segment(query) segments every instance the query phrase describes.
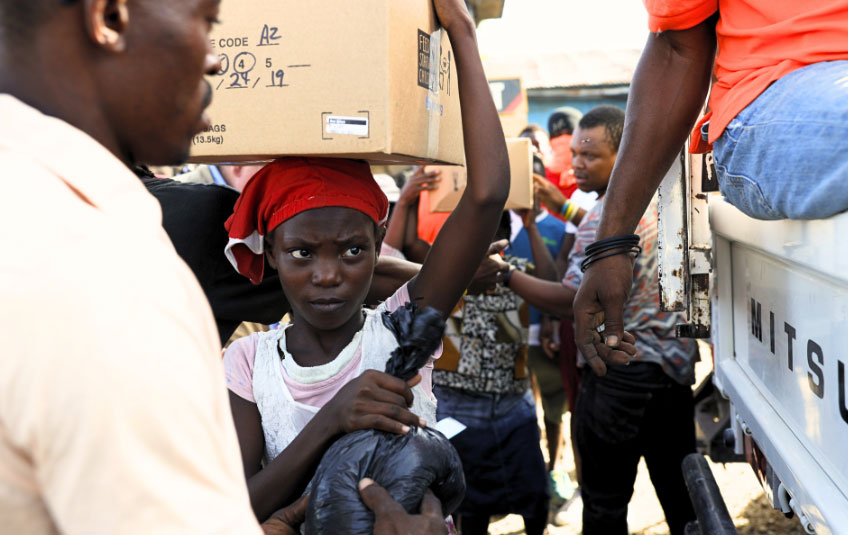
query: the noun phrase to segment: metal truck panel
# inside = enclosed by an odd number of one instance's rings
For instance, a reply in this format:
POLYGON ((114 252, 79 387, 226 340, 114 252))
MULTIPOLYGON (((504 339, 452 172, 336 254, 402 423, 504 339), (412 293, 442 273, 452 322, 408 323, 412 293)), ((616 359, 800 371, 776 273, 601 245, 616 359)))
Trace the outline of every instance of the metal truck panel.
POLYGON ((751 434, 785 489, 773 489, 798 514, 803 526, 818 533, 848 533, 848 351, 843 336, 848 330, 848 250, 840 246, 839 238, 848 236, 848 214, 822 221, 759 221, 748 218, 716 196, 710 198, 710 221, 714 232, 713 325, 716 330, 716 385, 729 398, 737 415, 736 434, 751 434))

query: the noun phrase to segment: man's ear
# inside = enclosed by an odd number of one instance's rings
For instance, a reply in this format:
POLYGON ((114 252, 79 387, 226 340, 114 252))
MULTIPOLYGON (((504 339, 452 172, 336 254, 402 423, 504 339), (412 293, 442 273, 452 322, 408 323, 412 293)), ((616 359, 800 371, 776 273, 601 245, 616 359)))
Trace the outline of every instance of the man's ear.
POLYGON ((105 50, 112 52, 123 52, 127 46, 125 36, 129 21, 128 0, 84 0, 86 29, 92 40, 105 50))

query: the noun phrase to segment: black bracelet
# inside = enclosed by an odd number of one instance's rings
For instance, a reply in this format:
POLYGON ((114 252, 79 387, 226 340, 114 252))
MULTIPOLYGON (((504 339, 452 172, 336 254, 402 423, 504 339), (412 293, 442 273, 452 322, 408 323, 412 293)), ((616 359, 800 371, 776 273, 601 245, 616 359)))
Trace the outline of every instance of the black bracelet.
POLYGON ((640 241, 639 235, 633 234, 627 235, 615 236, 598 240, 585 247, 585 254, 588 256, 592 256, 598 254, 600 249, 610 250, 614 248, 629 247, 638 246, 640 241))
POLYGON ((598 260, 609 257, 624 254, 633 254, 638 255, 643 249, 639 246, 640 238, 638 234, 615 236, 598 240, 586 246, 584 251, 586 256, 581 265, 581 271, 585 272, 590 265, 598 260))
POLYGON ((511 277, 513 273, 516 269, 513 267, 509 268, 503 277, 502 284, 504 287, 509 288, 509 284, 511 277))
POLYGON ((585 272, 591 264, 599 260, 610 257, 625 254, 632 254, 637 255, 643 251, 641 247, 637 246, 630 249, 621 249, 603 254, 585 258, 581 265, 581 272, 585 272))

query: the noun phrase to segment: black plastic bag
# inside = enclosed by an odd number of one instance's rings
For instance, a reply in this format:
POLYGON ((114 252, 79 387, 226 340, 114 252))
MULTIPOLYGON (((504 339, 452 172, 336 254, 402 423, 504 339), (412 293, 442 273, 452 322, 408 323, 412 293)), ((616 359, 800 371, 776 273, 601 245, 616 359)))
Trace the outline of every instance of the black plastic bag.
MULTIPOLYGON (((326 452, 310 484, 311 495, 304 528, 306 535, 356 534, 369 535, 373 533, 374 515, 360 499, 358 484, 362 478, 370 478, 379 484, 411 514, 417 514, 425 491, 429 488, 441 502, 444 514, 449 515, 460 505, 465 493, 465 481, 460 458, 451 443, 438 431, 414 427, 405 436, 373 430, 356 431, 341 438, 326 452)), ((383 318, 384 324, 394 332, 400 347, 394 351, 385 371, 407 381, 414 376, 441 342, 445 321, 437 311, 427 308, 421 310, 412 302, 383 318)))

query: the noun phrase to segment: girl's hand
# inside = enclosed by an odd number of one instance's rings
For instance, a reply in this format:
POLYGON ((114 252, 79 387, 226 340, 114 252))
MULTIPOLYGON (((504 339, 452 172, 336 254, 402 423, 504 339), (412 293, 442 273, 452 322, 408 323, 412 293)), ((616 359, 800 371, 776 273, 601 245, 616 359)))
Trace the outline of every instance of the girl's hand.
MULTIPOLYGON (((410 385, 398 378, 373 370, 369 370, 343 387, 330 401, 325 407, 335 428, 336 433, 348 433, 362 429, 374 429, 401 434, 407 433, 410 426, 425 426, 426 422, 407 409, 412 404, 413 396, 410 385)), ((409 382, 414 384, 416 378, 409 382)))
POLYGON ((449 33, 462 24, 469 25, 474 29, 474 23, 468 11, 464 0, 434 0, 435 10, 440 23, 449 33))

